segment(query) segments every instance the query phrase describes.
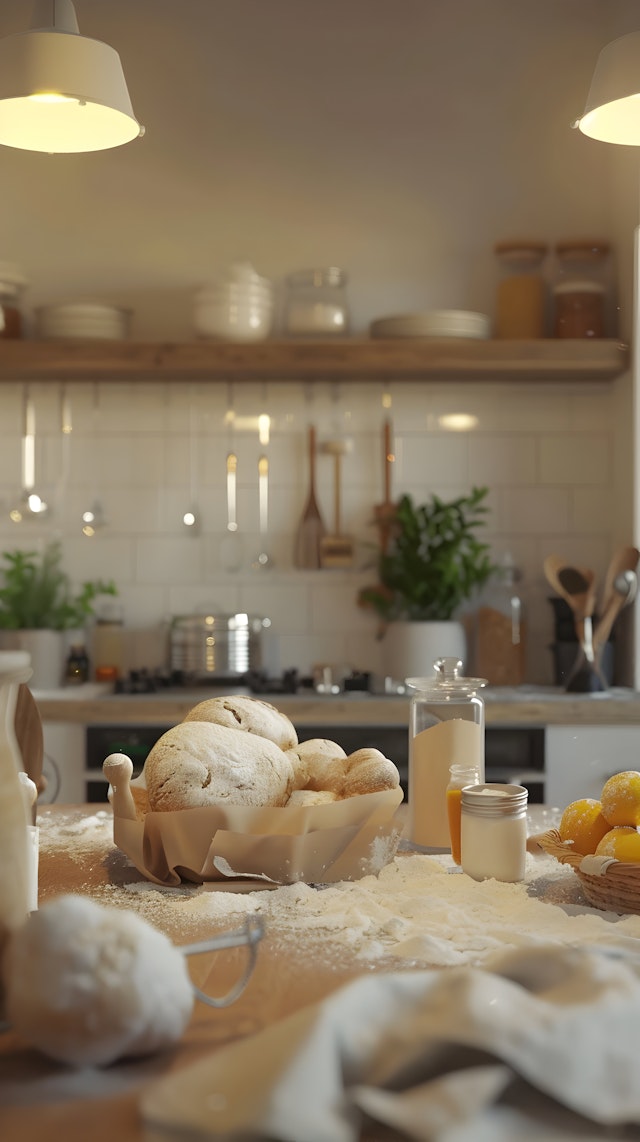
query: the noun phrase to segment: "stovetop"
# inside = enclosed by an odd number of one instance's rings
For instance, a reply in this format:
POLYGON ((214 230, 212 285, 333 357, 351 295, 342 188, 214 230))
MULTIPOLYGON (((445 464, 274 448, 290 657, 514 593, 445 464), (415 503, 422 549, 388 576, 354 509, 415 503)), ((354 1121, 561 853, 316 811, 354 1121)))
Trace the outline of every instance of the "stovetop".
POLYGON ((319 676, 303 676, 296 668, 290 668, 275 678, 262 671, 249 671, 245 674, 226 677, 217 676, 206 679, 179 671, 151 670, 142 669, 130 671, 128 675, 115 682, 114 690, 115 694, 144 694, 165 693, 169 690, 175 691, 201 689, 205 694, 208 688, 215 688, 218 692, 226 686, 235 690, 241 688, 255 695, 263 694, 276 695, 281 694, 336 695, 352 693, 404 693, 404 686, 376 691, 372 675, 367 672, 354 672, 336 682, 330 668, 324 668, 319 676))

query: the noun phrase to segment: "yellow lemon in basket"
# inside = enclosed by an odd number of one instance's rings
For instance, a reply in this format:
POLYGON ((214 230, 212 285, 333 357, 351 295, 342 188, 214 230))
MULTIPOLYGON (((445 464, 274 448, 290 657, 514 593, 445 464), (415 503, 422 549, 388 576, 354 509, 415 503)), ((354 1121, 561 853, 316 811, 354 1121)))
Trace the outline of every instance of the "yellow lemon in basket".
POLYGON ((640 825, 640 772, 634 771, 624 771, 614 775, 607 780, 603 787, 600 800, 603 814, 611 826, 635 826, 640 825))
POLYGON ((602 838, 596 849, 596 855, 601 856, 612 857, 622 862, 629 863, 640 863, 640 833, 635 829, 629 826, 618 826, 613 828, 602 838))
POLYGON ((583 798, 569 804, 564 810, 558 830, 563 841, 572 842, 574 851, 582 855, 588 855, 594 853, 598 844, 610 829, 610 825, 603 815, 600 802, 591 798, 583 798))

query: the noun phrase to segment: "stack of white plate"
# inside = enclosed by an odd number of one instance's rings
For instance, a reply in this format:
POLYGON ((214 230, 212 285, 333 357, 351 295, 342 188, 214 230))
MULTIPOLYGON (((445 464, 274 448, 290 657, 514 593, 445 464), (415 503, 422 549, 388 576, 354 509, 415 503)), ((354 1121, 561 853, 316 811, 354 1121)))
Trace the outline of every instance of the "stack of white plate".
POLYGON ((198 336, 242 342, 258 341, 267 337, 271 331, 273 316, 273 292, 271 282, 257 274, 249 263, 236 263, 231 267, 227 279, 204 286, 194 296, 193 327, 198 336))
POLYGON ((36 309, 36 334, 42 340, 73 338, 83 338, 113 340, 123 339, 128 336, 131 314, 131 310, 106 304, 78 302, 44 306, 36 309))
POLYGON ((380 338, 411 337, 440 337, 488 339, 490 335, 491 323, 487 315, 471 311, 455 310, 433 310, 418 314, 396 316, 377 319, 372 322, 370 328, 371 336, 380 338))

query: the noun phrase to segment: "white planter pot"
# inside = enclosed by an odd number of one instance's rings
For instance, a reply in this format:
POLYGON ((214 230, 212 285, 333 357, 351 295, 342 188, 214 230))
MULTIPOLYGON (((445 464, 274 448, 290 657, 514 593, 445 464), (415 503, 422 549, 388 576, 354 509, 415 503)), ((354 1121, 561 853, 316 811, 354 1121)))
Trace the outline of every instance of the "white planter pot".
POLYGON ((389 624, 384 636, 382 650, 383 673, 398 682, 402 682, 408 677, 433 677, 434 663, 439 657, 456 657, 462 661, 464 670, 466 664, 467 646, 465 629, 462 623, 455 621, 427 622, 407 622, 397 621, 389 624))
POLYGON ((60 688, 63 684, 65 649, 64 632, 47 629, 25 629, 12 631, 3 631, 1 641, 3 649, 19 649, 29 653, 33 672, 28 684, 31 690, 48 690, 60 688))

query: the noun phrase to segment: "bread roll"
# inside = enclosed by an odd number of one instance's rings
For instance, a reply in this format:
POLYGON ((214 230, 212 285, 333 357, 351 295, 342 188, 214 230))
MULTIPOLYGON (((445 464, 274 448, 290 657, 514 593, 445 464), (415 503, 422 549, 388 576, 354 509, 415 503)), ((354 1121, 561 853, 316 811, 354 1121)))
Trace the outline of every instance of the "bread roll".
POLYGON ((309 788, 315 790, 322 790, 327 788, 324 782, 324 775, 328 763, 335 759, 347 757, 344 749, 334 742, 328 739, 309 739, 299 743, 292 749, 288 751, 288 755, 291 759, 295 770, 295 788, 300 789, 309 788))
POLYGON ((289 719, 272 705, 260 699, 241 696, 217 697, 204 700, 189 711, 184 721, 209 722, 269 739, 286 752, 299 744, 294 726, 289 719))
POLYGON ((152 748, 146 759, 144 770, 150 811, 171 811, 220 804, 232 804, 256 807, 285 805, 294 784, 294 771, 290 758, 272 741, 252 733, 243 733, 212 722, 185 721, 166 732, 152 748))
POLYGON ((399 784, 399 773, 397 767, 378 750, 374 748, 364 748, 342 758, 324 758, 316 757, 306 785, 306 789, 331 791, 340 799, 352 796, 396 788, 399 784))

